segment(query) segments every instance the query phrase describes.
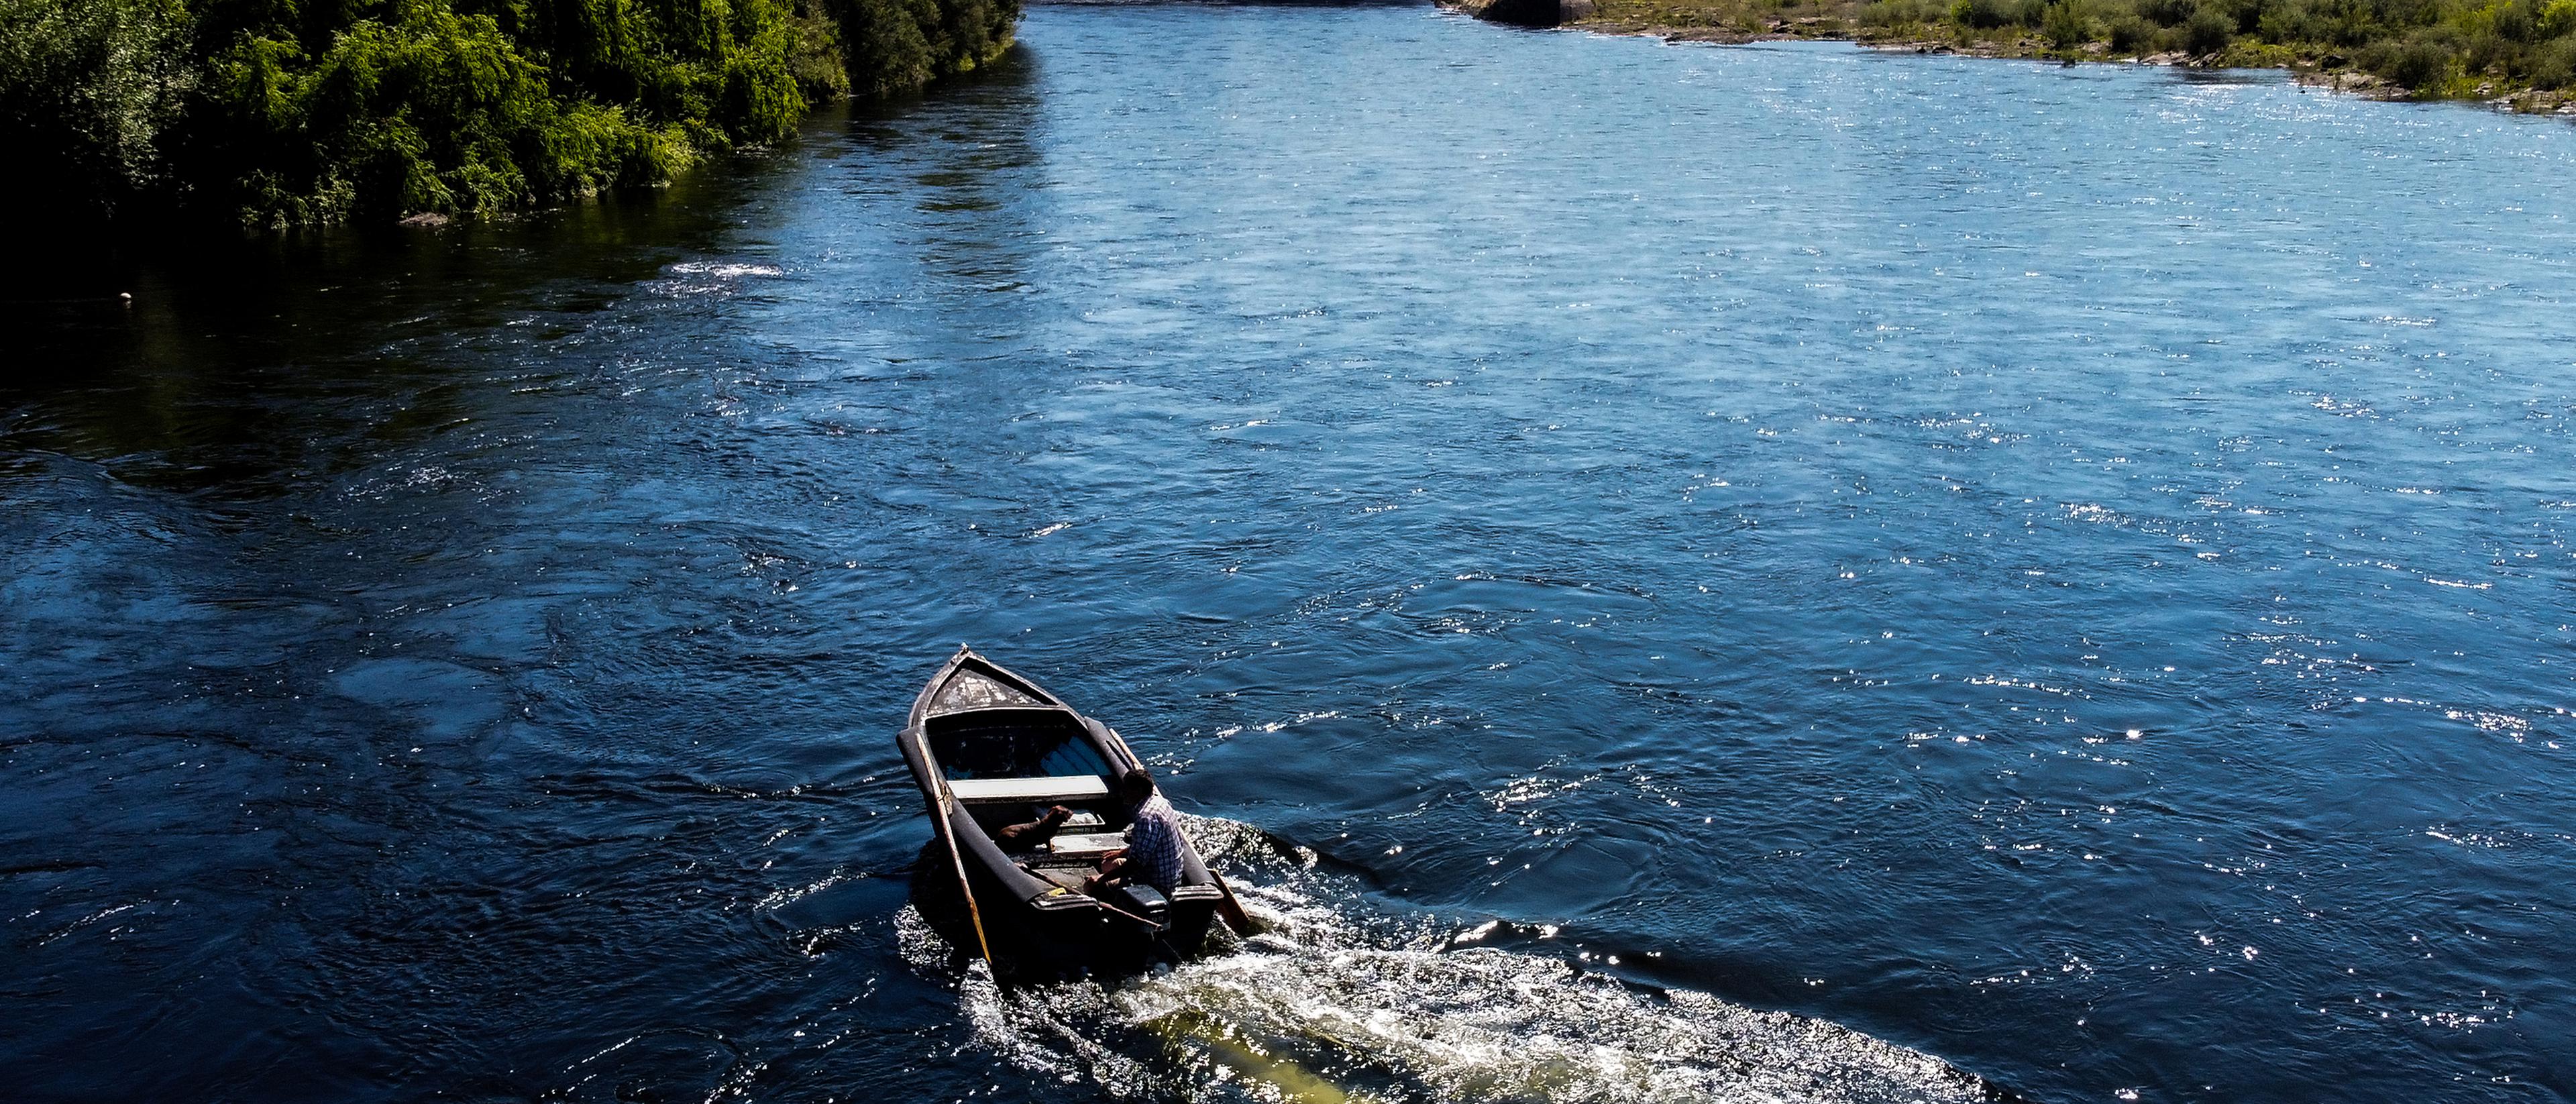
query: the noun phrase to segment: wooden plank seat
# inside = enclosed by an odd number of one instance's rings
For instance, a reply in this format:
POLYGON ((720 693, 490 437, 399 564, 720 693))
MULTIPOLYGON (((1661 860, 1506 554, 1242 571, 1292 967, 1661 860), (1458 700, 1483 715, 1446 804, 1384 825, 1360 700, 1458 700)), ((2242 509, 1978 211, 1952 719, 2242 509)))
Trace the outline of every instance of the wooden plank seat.
POLYGON ((1057 855, 1098 855, 1128 847, 1128 841, 1123 833, 1064 833, 1053 837, 1047 845, 1051 853, 1057 855))
POLYGON ((1004 802, 1055 803, 1104 799, 1110 795, 1106 780, 1101 775, 1071 775, 949 780, 948 787, 955 798, 962 802, 1004 802))

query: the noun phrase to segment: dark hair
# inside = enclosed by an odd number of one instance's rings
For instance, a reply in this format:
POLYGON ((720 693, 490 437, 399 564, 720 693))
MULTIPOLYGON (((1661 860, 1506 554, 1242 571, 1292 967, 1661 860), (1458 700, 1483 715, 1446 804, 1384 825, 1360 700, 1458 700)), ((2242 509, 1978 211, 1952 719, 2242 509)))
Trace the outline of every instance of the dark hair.
POLYGON ((1130 768, 1118 778, 1118 791, 1122 798, 1131 802, 1141 802, 1150 796, 1155 789, 1148 772, 1140 766, 1130 768))

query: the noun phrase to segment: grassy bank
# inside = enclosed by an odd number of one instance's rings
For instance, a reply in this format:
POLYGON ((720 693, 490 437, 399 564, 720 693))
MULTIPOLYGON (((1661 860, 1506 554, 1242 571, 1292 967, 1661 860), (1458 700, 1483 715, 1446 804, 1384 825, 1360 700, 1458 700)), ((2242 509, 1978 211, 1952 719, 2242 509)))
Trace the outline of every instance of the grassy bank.
POLYGON ((1593 15, 1578 25, 1591 29, 1731 41, 1761 38, 1835 38, 1991 55, 2099 60, 2133 59, 2224 66, 2289 68, 2342 87, 2407 98, 2493 98, 2526 110, 2554 110, 2576 104, 2576 0, 1599 0, 1593 15))
POLYGON ((817 99, 900 92, 993 61, 1009 44, 1019 0, 0 0, 0 143, 14 166, 0 177, 0 200, 22 217, 103 219, 162 213, 271 227, 493 213, 591 195, 604 188, 656 184, 700 157, 782 140, 817 99))

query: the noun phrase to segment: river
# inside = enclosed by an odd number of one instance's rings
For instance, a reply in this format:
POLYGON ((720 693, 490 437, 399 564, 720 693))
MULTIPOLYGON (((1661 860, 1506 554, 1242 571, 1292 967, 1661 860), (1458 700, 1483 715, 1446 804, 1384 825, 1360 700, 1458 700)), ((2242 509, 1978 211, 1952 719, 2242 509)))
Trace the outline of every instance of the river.
POLYGON ((447 231, 330 235, 97 265, 59 278, 61 302, 15 302, 0 401, 1 1052, 18 1098, 284 1101, 1042 1099, 1763 1100, 2566 1101, 2576 1078, 2576 548, 2576 128, 2455 105, 2392 105, 2302 90, 2278 75, 1917 57, 1822 44, 1721 48, 1494 28, 1416 6, 1036 6, 1005 66, 913 102, 817 117, 794 149, 702 172, 658 195, 447 231), (1124 730, 1279 933, 1233 955, 1118 985, 1003 990, 958 963, 907 901, 927 825, 891 738, 920 682, 963 640, 1124 730))

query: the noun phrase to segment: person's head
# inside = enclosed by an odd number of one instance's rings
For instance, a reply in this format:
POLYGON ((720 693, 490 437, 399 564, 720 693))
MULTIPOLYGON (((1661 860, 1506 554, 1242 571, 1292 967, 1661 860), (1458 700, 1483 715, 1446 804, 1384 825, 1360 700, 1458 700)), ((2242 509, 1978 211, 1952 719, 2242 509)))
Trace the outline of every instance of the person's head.
POLYGON ((1154 786, 1149 774, 1141 767, 1132 767, 1118 778, 1117 792, 1122 800, 1130 805, 1141 804, 1153 794, 1154 786))

